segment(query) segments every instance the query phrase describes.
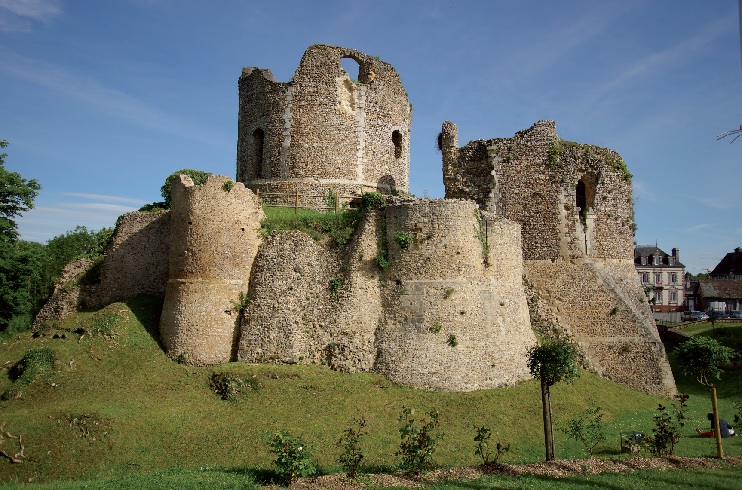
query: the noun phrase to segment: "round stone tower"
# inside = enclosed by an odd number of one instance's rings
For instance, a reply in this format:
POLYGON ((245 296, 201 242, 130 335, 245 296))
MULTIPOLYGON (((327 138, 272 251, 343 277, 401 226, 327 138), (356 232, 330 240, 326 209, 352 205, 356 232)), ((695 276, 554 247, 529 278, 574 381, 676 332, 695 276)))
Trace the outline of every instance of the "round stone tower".
POLYGON ((324 207, 332 193, 339 196, 360 196, 363 192, 404 193, 409 191, 411 107, 398 75, 391 65, 353 49, 323 45, 313 45, 307 49, 290 83, 275 82, 269 69, 245 68, 239 80, 239 108, 237 162, 237 180, 260 194, 264 201, 280 203, 289 199, 292 206, 297 198, 301 205, 324 207), (342 60, 357 65, 357 73, 348 73, 343 69, 342 60))
POLYGON ((528 308, 522 284, 523 265, 520 244, 520 226, 511 221, 489 215, 481 216, 474 201, 440 200, 416 200, 386 206, 386 225, 390 266, 384 288, 385 319, 377 334, 377 368, 399 384, 437 390, 464 391, 510 385, 528 378, 526 351, 537 341, 531 329, 528 308))
POLYGON ((242 184, 221 176, 209 176, 204 184, 195 186, 188 176, 182 175, 172 183, 171 230, 169 262, 169 275, 160 323, 161 338, 167 354, 190 364, 205 365, 227 362, 235 358, 239 329, 240 303, 247 291, 252 264, 259 244, 258 231, 264 214, 256 196, 242 184))

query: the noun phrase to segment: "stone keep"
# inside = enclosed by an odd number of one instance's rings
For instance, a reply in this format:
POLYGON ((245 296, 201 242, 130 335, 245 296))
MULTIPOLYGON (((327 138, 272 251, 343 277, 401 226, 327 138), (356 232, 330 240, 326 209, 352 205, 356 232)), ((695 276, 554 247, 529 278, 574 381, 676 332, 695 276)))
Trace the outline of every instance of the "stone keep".
POLYGON ((340 196, 359 196, 365 191, 380 191, 384 194, 409 191, 409 158, 411 107, 398 75, 391 65, 352 49, 323 45, 313 45, 307 49, 291 81, 286 83, 276 82, 270 70, 251 67, 243 69, 239 82, 239 110, 237 156, 237 180, 255 191, 259 191, 264 200, 279 199, 273 193, 300 192, 301 205, 324 206, 329 188, 340 196), (353 59, 358 65, 358 76, 346 73, 341 64, 342 59, 353 59), (320 196, 313 199, 305 194, 320 196))
POLYGON ((634 225, 631 176, 620 156, 612 150, 565 141, 558 138, 554 121, 541 121, 509 138, 473 141, 459 148, 457 128, 451 121, 443 123, 439 141, 443 157, 443 171, 447 198, 472 198, 483 208, 520 224, 526 284, 530 289, 532 321, 567 332, 579 342, 593 368, 606 377, 651 393, 669 395, 675 393, 675 385, 665 353, 633 267, 633 247, 634 225))

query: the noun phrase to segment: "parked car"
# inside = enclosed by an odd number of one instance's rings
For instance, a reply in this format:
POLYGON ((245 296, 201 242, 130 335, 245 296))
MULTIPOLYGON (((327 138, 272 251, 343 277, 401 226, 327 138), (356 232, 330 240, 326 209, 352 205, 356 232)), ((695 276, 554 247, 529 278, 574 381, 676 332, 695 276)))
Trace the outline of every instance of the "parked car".
POLYGON ((742 319, 742 311, 738 310, 732 310, 730 313, 730 317, 736 319, 742 319))
POLYGON ((709 319, 709 316, 705 312, 697 311, 686 311, 681 316, 681 321, 705 321, 709 319))

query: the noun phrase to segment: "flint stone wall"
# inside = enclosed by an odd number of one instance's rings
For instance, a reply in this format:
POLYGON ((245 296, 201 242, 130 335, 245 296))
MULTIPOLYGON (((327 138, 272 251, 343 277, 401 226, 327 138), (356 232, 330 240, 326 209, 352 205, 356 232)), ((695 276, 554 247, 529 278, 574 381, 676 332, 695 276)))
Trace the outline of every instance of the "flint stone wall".
POLYGON ((631 180, 619 155, 611 150, 594 146, 565 142, 558 137, 554 121, 539 121, 530 128, 516 133, 513 137, 473 141, 459 149, 457 127, 451 122, 443 123, 441 137, 446 198, 473 198, 481 208, 520 223, 522 227, 523 255, 526 260, 550 260, 589 257, 604 259, 628 259, 633 257, 634 221, 631 180), (585 204, 579 206, 578 189, 581 182, 585 204))
POLYGON ((379 354, 376 368, 398 383, 437 390, 465 391, 511 385, 530 377, 526 363, 526 352, 536 341, 529 322, 527 303, 521 281, 522 265, 518 224, 492 216, 482 217, 473 201, 419 200, 386 207, 386 236, 391 264, 382 294, 385 314, 377 339, 379 354), (412 237, 410 245, 404 250, 395 239, 395 233, 402 231, 412 237), (489 242, 488 254, 480 238, 486 229, 489 242))
POLYGON ((307 49, 290 83, 275 82, 271 71, 251 67, 244 69, 239 81, 240 98, 237 157, 237 180, 264 194, 297 190, 306 194, 326 194, 328 188, 346 188, 358 196, 361 187, 386 193, 409 191, 409 147, 411 120, 411 107, 398 75, 391 65, 352 49, 325 45, 314 45, 307 49), (353 81, 340 65, 343 58, 350 58, 359 63, 359 80, 353 81))

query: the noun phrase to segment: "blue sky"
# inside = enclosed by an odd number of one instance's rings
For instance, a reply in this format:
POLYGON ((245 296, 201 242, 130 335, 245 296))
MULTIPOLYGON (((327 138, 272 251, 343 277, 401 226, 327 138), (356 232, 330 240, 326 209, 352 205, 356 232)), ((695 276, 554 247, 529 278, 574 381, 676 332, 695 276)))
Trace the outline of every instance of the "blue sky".
POLYGON ((397 70, 413 104, 411 191, 418 196, 443 197, 441 161, 434 144, 442 122, 449 119, 459 126, 460 145, 474 139, 508 137, 542 119, 556 119, 558 135, 565 139, 618 150, 634 175, 638 243, 680 248, 682 261, 692 273, 705 271, 742 243, 740 194, 742 141, 716 140, 718 134, 742 125, 742 77, 737 0, 612 0, 519 0, 461 1, 428 0, 322 1, 54 0, 0 0, 0 138, 8 140, 6 168, 38 180, 43 187, 34 209, 17 221, 23 238, 43 242, 82 224, 92 230, 113 225, 117 216, 160 198, 159 190, 166 176, 179 168, 194 168, 235 177, 238 80, 243 65, 271 69, 278 81, 289 81, 307 46, 320 43, 351 47, 391 63, 397 70))

